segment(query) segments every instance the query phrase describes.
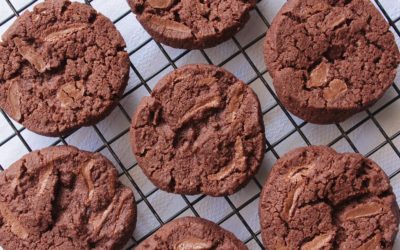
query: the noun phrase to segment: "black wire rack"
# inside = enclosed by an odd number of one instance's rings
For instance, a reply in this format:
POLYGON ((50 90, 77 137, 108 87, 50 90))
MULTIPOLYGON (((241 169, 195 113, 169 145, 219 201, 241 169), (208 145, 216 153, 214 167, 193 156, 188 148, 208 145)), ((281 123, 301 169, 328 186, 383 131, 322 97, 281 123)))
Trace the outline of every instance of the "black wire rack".
MULTIPOLYGON (((253 57, 247 50, 256 44, 260 44, 265 36, 265 32, 243 45, 235 36, 230 42, 235 48, 235 52, 231 53, 229 57, 216 64, 223 67, 240 54, 255 73, 247 82, 251 86, 256 82, 262 85, 273 103, 263 110, 264 118, 268 124, 268 115, 279 109, 288 124, 281 124, 291 128, 274 141, 266 140, 266 155, 270 155, 271 160, 265 161, 259 175, 253 178, 253 185, 257 191, 249 195, 245 194, 245 201, 235 205, 232 197, 212 198, 213 199, 222 199, 229 210, 221 216, 215 222, 233 230, 227 222, 234 217, 241 228, 246 231, 247 236, 243 239, 250 249, 264 249, 261 241, 259 227, 252 225, 254 221, 250 223, 248 217, 243 215, 243 211, 247 209, 250 204, 258 204, 259 194, 266 174, 269 170, 274 160, 279 158, 281 154, 280 146, 295 136, 305 145, 312 145, 309 133, 305 133, 305 129, 309 124, 292 117, 284 108, 274 92, 267 70, 260 70, 257 66, 253 57)), ((157 225, 149 229, 142 236, 133 235, 125 249, 131 249, 152 234, 164 224, 180 216, 188 214, 200 216, 197 205, 208 197, 203 195, 192 197, 182 195, 183 206, 165 219, 151 202, 153 195, 160 191, 154 188, 146 192, 141 190, 141 186, 135 181, 131 171, 138 167, 136 163, 126 166, 120 158, 112 145, 129 133, 129 125, 108 139, 96 124, 92 127, 102 144, 95 150, 99 152, 108 151, 108 157, 115 163, 120 172, 120 178, 125 180, 135 191, 137 204, 139 208, 138 225, 145 223, 140 216, 140 209, 150 211, 157 225)), ((341 142, 346 143, 351 151, 361 152, 352 139, 352 133, 363 128, 367 123, 374 127, 377 133, 381 133, 382 140, 371 148, 361 153, 368 157, 379 154, 383 148, 388 148, 397 167, 388 173, 391 180, 400 184, 400 179, 396 181, 400 172, 400 126, 398 122, 400 118, 400 111, 395 117, 391 117, 397 126, 388 133, 382 125, 379 119, 380 114, 400 102, 400 82, 393 85, 390 90, 391 94, 381 103, 366 111, 363 116, 347 126, 343 124, 333 124, 338 134, 323 144, 334 147, 341 142)), ((144 77, 136 66, 131 62, 131 73, 140 81, 127 91, 117 108, 128 124, 131 118, 130 114, 121 103, 134 92, 143 87, 149 95, 151 91, 150 82, 161 76, 166 69, 177 69, 177 62, 191 51, 181 51, 175 58, 167 52, 168 47, 155 43, 167 61, 166 65, 149 76, 144 77)), ((0 111, 6 121, 13 132, 4 139, 0 140, 0 148, 7 147, 10 141, 17 138, 29 153, 33 150, 23 135, 25 128, 16 126, 3 110, 0 111)), ((12 0, 0 0, 5 2, 11 10, 12 14, 0 22, 0 28, 4 25, 8 25, 16 17, 39 1, 35 0, 26 2, 24 6, 15 7, 12 0)), ((390 16, 382 3, 384 0, 373 0, 391 26, 396 39, 400 40, 400 10, 397 17, 390 16)), ((260 9, 260 5, 271 0, 260 0, 252 14, 252 18, 258 17, 268 30, 271 22, 260 9)), ((68 145, 68 138, 73 136, 74 132, 58 138, 49 145, 68 145)), ((128 52, 131 57, 153 41, 149 38, 128 52)), ((116 25, 129 15, 133 15, 128 8, 123 14, 113 20, 116 25)), ((207 63, 214 64, 209 54, 203 50, 198 51, 207 63)), ((83 0, 87 4, 92 6, 94 2, 105 0, 83 0)), ((1 166, 2 158, 7 157, 0 154, 0 171, 3 171, 5 166, 1 166)), ((258 224, 257 208, 252 216, 258 224)), ((147 60, 144 58, 135 58, 134 61, 147 60)), ((395 6, 400 2, 396 0, 392 2, 395 6)), ((257 93, 261 96, 265 93, 257 93)))

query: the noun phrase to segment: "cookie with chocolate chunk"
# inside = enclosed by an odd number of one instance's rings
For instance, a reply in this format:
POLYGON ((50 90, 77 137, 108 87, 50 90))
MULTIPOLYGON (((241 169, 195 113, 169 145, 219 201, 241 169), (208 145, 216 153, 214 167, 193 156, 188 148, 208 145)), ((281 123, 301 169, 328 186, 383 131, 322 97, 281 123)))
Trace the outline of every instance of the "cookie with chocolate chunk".
POLYGON ((125 42, 111 21, 88 5, 62 0, 47 0, 43 3, 37 4, 33 11, 25 11, 3 35, 0 44, 0 106, 7 114, 30 130, 43 135, 52 136, 64 135, 83 126, 93 125, 108 115, 117 104, 127 84, 129 72, 129 57, 125 49, 125 42))
POLYGON ((399 209, 389 179, 380 167, 373 161, 359 154, 351 153, 338 153, 332 149, 322 146, 313 146, 296 149, 286 154, 274 165, 262 191, 260 199, 260 211, 261 232, 264 244, 267 249, 383 249, 391 250, 399 227, 399 209))
POLYGON ((178 69, 166 76, 157 84, 150 97, 143 98, 136 111, 132 121, 131 132, 132 147, 139 165, 150 180, 158 187, 165 191, 183 194, 197 194, 201 193, 216 196, 231 194, 246 184, 259 168, 265 152, 265 138, 263 121, 259 102, 255 93, 246 85, 224 69, 209 65, 189 65, 178 69))
POLYGON ((275 18, 266 36, 264 52, 266 64, 273 79, 277 95, 285 107, 295 115, 309 122, 321 124, 335 123, 343 121, 356 113, 366 109, 378 101, 395 80, 396 70, 400 62, 400 53, 388 24, 370 0, 335 1, 327 0, 288 0, 275 18))
POLYGON ((0 174, 0 246, 5 250, 14 249, 121 249, 132 234, 136 223, 136 206, 132 190, 122 185, 118 180, 117 172, 110 161, 98 153, 90 153, 68 146, 59 146, 32 152, 26 155, 0 174))
POLYGON ((230 232, 227 231, 216 224, 205 219, 194 217, 184 217, 175 220, 163 226, 155 233, 152 236, 145 240, 134 249, 139 250, 155 250, 174 249, 178 250, 195 249, 209 249, 220 250, 224 249, 237 250, 245 250, 248 248, 230 232))
POLYGON ((128 0, 129 5, 139 21, 147 32, 157 41, 176 48, 193 49, 202 49, 215 46, 229 39, 241 29, 249 19, 249 11, 253 9, 257 0, 152 0, 128 0))

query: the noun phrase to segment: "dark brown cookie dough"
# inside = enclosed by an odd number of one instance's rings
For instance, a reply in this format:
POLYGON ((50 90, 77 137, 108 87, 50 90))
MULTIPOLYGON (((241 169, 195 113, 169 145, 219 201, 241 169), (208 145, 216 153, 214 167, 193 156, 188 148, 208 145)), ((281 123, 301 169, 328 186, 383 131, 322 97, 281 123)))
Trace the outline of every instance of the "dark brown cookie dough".
POLYGON ((199 249, 204 250, 208 249, 219 250, 245 250, 248 248, 230 232, 229 232, 212 222, 201 218, 193 217, 183 217, 175 220, 165 225, 150 237, 144 241, 135 248, 137 250, 142 250, 146 249, 151 250, 159 250, 172 249, 176 250, 199 249))
POLYGON ((73 147, 63 146, 48 148, 28 154, 16 162, 0 174, 0 245, 4 250, 37 249, 121 249, 132 234, 136 223, 136 205, 132 191, 121 184, 118 180, 117 172, 110 161, 98 153, 91 153, 79 150, 73 147))
POLYGON ((60 0, 48 0, 43 3, 37 4, 32 12, 26 11, 17 20, 6 32, 3 36, 3 41, 0 45, 0 106, 15 120, 21 123, 27 128, 42 135, 55 136, 63 135, 77 128, 94 124, 108 115, 117 104, 126 86, 129 72, 129 59, 123 39, 110 20, 87 5, 60 0))
POLYGON ((319 146, 300 148, 290 152, 277 161, 268 178, 261 194, 260 203, 260 216, 262 236, 266 249, 361 249, 392 249, 395 237, 398 231, 399 217, 399 209, 388 178, 377 164, 361 155, 352 153, 340 154, 327 147, 319 146))
POLYGON ((322 124, 340 122, 374 104, 392 84, 396 74, 396 69, 400 61, 400 54, 388 25, 385 20, 369 0, 289 0, 275 18, 270 29, 267 34, 265 45, 265 60, 274 82, 274 86, 281 101, 290 112, 309 122, 322 124))
POLYGON ((169 192, 184 194, 195 194, 202 193, 214 196, 221 196, 233 193, 246 184, 259 168, 265 152, 265 142, 263 121, 259 102, 255 93, 246 85, 224 69, 209 65, 188 65, 169 74, 158 83, 151 96, 143 98, 132 120, 131 133, 133 151, 141 168, 151 181, 160 188, 169 192))
POLYGON ((249 11, 254 8, 257 0, 128 0, 132 10, 136 15, 138 20, 152 37, 157 41, 176 48, 193 49, 201 49, 215 46, 229 39, 243 27, 249 18, 249 11))

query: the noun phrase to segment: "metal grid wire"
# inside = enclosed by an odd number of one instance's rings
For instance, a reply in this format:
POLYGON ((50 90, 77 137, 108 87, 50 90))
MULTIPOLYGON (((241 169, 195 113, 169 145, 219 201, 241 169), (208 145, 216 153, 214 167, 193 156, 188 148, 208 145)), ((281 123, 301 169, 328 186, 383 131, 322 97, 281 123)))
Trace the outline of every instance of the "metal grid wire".
MULTIPOLYGON (((275 93, 268 73, 262 61, 262 43, 273 16, 285 1, 260 0, 251 15, 250 24, 245 27, 251 33, 240 34, 215 49, 192 51, 175 50, 155 42, 141 29, 135 37, 125 37, 126 32, 121 31, 128 44, 128 50, 131 60, 131 78, 129 86, 117 108, 108 122, 102 122, 81 132, 76 131, 68 135, 53 140, 32 134, 24 128, 14 122, 1 110, 0 119, 4 119, 3 126, 0 122, 0 172, 11 163, 10 156, 7 152, 11 152, 13 161, 28 152, 40 147, 56 145, 91 145, 89 149, 103 153, 116 165, 120 174, 120 180, 134 190, 138 207, 138 225, 126 248, 130 249, 148 237, 164 224, 180 216, 191 215, 205 217, 232 231, 252 249, 263 249, 260 236, 257 213, 259 194, 266 176, 275 160, 290 149, 298 146, 316 144, 325 144, 338 150, 359 152, 376 160, 390 177, 395 193, 400 194, 400 112, 396 111, 400 109, 400 77, 377 105, 341 124, 326 126, 313 125, 291 116, 284 108, 275 93), (128 131, 131 115, 141 96, 150 94, 155 82, 167 72, 189 62, 194 63, 210 63, 226 68, 246 81, 257 93, 261 100, 266 128, 267 142, 266 156, 259 174, 242 191, 228 197, 213 198, 202 195, 194 196, 174 195, 163 192, 154 187, 144 176, 130 152, 128 131), (255 25, 261 26, 262 32, 251 32, 255 25), (141 42, 130 48, 129 44, 132 40, 141 42), (154 62, 160 62, 159 68, 153 72, 154 62), (82 133, 90 132, 91 136, 81 138, 82 133), (82 140, 95 141, 82 144, 82 140), (152 52, 141 53, 145 49, 152 52), (150 73, 143 69, 151 68, 150 73), (35 143, 41 141, 40 146, 35 143)), ((0 30, 0 35, 24 10, 32 8, 38 0, 0 0, 0 30)), ((109 7, 120 10, 108 15, 115 24, 120 30, 136 21, 126 4, 115 0, 115 4, 104 4, 105 0, 83 0, 102 13, 109 7)), ((390 24, 398 42, 400 40, 400 0, 372 0, 390 24)))

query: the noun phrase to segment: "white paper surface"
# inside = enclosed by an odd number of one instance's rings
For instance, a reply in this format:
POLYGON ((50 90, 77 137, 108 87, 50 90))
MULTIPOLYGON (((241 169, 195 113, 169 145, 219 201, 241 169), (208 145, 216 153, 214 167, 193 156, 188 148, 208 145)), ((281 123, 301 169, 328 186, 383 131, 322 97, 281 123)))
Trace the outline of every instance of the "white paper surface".
MULTIPOLYGON (((266 154, 262 167, 255 179, 241 191, 229 197, 217 198, 199 196, 185 197, 166 193, 158 190, 150 183, 137 165, 134 157, 130 150, 128 130, 130 121, 126 115, 131 116, 142 96, 150 95, 139 79, 143 78, 151 89, 161 77, 173 69, 160 49, 136 20, 134 14, 130 13, 126 0, 92 0, 91 5, 114 21, 124 15, 116 24, 127 44, 127 51, 131 53, 130 58, 140 77, 132 69, 126 96, 120 101, 121 105, 107 118, 96 126, 107 142, 118 159, 113 156, 93 127, 80 129, 64 140, 69 144, 89 151, 99 151, 111 160, 119 170, 121 181, 134 190, 138 206, 138 223, 128 247, 157 229, 161 224, 152 211, 154 211, 162 223, 169 222, 178 212, 181 216, 198 214, 217 223, 231 231, 251 249, 260 249, 260 228, 258 218, 258 196, 261 188, 256 182, 263 184, 265 178, 276 158, 269 150, 266 154), (134 188, 128 177, 122 172, 122 168, 127 169, 129 175, 140 189, 140 192, 134 188), (258 237, 258 243, 252 236, 258 237)), ((400 159, 396 154, 393 146, 400 150, 400 136, 394 137, 400 132, 400 101, 398 92, 392 87, 381 101, 370 109, 375 120, 369 119, 367 113, 363 112, 339 125, 319 126, 305 123, 294 116, 293 125, 283 111, 276 103, 271 94, 257 75, 261 75, 272 89, 272 81, 264 65, 262 51, 263 35, 268 28, 262 17, 270 23, 284 2, 283 0, 261 0, 257 5, 257 11, 252 11, 250 20, 244 29, 235 36, 235 40, 230 40, 216 47, 203 51, 213 63, 224 67, 249 84, 256 92, 260 99, 263 111, 269 110, 264 116, 267 138, 273 145, 279 156, 296 147, 312 144, 329 144, 336 142, 331 146, 339 151, 354 151, 348 140, 352 142, 358 151, 369 156, 379 163, 389 176, 400 169, 400 159), (295 127, 296 125, 308 140, 303 139, 295 127), (376 114, 374 112, 383 106, 388 106, 376 114), (246 56, 250 57, 254 67, 247 61, 246 56), (393 139, 392 144, 388 143, 387 137, 393 139), (242 54, 237 43, 245 50, 242 54), (382 127, 384 134, 379 130, 377 125, 382 127)), ((5 141, 0 147, 0 165, 5 168, 28 152, 20 138, 14 135, 14 129, 19 130, 21 136, 33 151, 57 143, 62 144, 58 138, 49 138, 37 135, 23 128, 16 123, 13 129, 4 117, 0 114, 0 143, 5 141)), ((170 58, 178 66, 190 63, 208 63, 201 51, 178 50, 162 45, 170 58)), ((9 20, 0 26, 0 35, 16 19, 10 17, 14 14, 5 0, 0 0, 0 23, 9 20)), ((399 20, 400 16, 400 0, 379 0, 392 20, 399 20)), ((10 0, 18 12, 24 7, 32 8, 31 1, 23 0, 10 0)), ((400 174, 391 179, 395 193, 400 197, 400 174)), ((400 89, 400 75, 394 83, 400 89)), ((400 29, 400 21, 394 24, 400 29)), ((400 45, 400 37, 396 36, 396 40, 400 45)), ((400 245, 396 245, 394 249, 400 249, 400 245)))

